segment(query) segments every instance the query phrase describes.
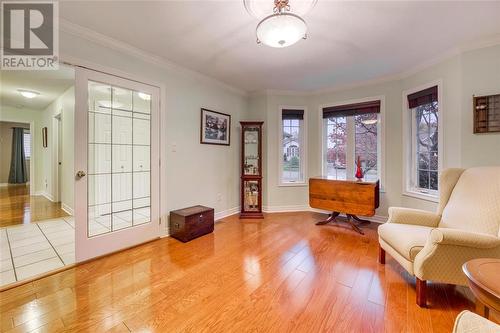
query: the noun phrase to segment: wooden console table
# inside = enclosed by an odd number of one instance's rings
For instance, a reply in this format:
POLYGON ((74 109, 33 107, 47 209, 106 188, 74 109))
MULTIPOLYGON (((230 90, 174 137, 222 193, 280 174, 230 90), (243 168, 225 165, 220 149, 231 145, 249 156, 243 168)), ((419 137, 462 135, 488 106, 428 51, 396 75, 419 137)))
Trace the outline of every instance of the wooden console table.
POLYGON ((500 282, 499 278, 500 266, 500 259, 490 258, 480 258, 471 260, 465 263, 462 268, 468 280, 469 287, 476 298, 476 311, 485 318, 489 318, 489 310, 490 308, 500 312, 500 282))
POLYGON ((370 223, 370 221, 361 219, 356 215, 371 216, 375 215, 375 211, 379 206, 379 181, 337 180, 322 176, 318 177, 309 178, 309 203, 311 207, 332 212, 328 219, 316 223, 316 225, 323 225, 332 222, 339 222, 337 218, 341 213, 345 213, 347 218, 345 220, 357 233, 364 234, 359 225, 370 223))

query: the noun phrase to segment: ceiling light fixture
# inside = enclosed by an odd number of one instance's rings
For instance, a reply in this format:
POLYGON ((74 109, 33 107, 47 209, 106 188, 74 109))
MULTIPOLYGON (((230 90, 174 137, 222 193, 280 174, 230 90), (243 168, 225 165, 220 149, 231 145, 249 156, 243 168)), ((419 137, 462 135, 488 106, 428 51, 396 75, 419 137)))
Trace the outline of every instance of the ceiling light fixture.
POLYGON ((274 6, 271 8, 271 0, 244 0, 245 7, 248 12, 261 20, 256 28, 257 43, 262 43, 270 47, 281 48, 293 45, 301 39, 307 39, 307 27, 306 23, 300 16, 306 13, 316 4, 317 0, 274 0, 274 6))
POLYGON ((24 97, 30 99, 37 97, 40 93, 35 91, 20 89, 18 89, 18 92, 24 97))

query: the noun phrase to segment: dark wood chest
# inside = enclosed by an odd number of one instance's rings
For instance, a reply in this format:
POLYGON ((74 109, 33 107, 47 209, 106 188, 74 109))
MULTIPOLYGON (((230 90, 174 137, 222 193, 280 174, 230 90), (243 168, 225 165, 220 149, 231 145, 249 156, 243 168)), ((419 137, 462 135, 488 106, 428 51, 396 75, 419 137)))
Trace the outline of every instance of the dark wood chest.
POLYGON ((186 242, 214 231, 214 208, 199 206, 195 206, 173 211, 170 212, 170 219, 169 223, 170 231, 170 236, 184 242, 186 242))

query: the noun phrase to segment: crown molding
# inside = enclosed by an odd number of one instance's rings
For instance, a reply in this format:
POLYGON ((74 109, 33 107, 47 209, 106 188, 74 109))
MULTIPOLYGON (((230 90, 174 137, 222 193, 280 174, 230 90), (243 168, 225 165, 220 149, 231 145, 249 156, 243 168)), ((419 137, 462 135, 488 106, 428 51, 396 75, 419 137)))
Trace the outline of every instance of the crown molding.
POLYGON ((59 29, 63 32, 73 35, 112 49, 129 54, 146 62, 183 75, 212 84, 242 96, 248 96, 248 92, 242 89, 235 87, 199 72, 179 65, 164 58, 150 53, 127 43, 117 40, 95 31, 60 18, 59 23, 59 29))
POLYGON ((260 95, 270 96, 274 95, 307 97, 342 91, 401 80, 440 63, 467 52, 479 49, 500 45, 500 34, 491 35, 482 39, 460 45, 444 52, 429 60, 423 62, 405 71, 376 78, 357 82, 350 83, 314 90, 287 90, 265 89, 250 92, 235 87, 216 79, 201 73, 179 65, 164 58, 150 53, 126 43, 107 36, 92 30, 70 22, 64 19, 60 19, 59 26, 62 31, 67 33, 128 54, 160 67, 210 83, 232 92, 246 97, 260 95))

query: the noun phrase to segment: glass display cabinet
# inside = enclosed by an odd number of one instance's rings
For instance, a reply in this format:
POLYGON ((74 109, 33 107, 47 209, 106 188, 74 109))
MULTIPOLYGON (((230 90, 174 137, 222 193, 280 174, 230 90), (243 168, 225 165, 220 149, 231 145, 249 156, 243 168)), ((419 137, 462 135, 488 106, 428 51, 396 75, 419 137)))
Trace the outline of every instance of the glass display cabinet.
POLYGON ((241 182, 241 209, 240 218, 263 218, 262 209, 262 131, 263 121, 240 121, 242 129, 241 182))

